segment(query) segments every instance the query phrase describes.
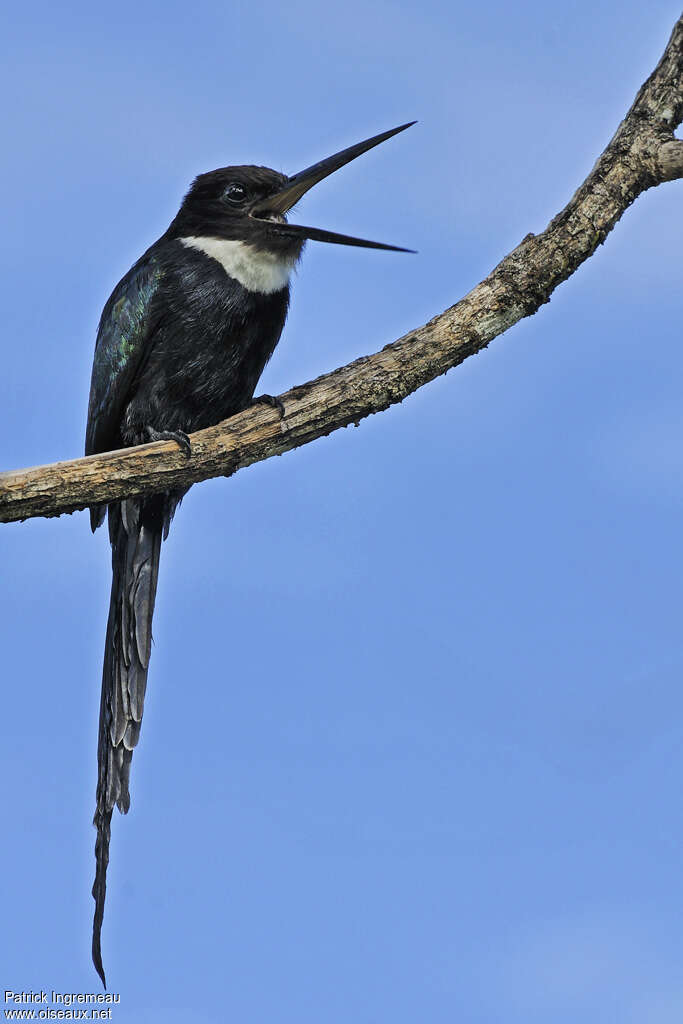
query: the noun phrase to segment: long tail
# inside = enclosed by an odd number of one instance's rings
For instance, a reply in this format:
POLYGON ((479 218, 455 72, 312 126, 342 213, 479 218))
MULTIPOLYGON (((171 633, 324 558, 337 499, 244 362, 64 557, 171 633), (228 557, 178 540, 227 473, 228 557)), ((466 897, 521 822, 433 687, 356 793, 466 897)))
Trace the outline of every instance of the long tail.
POLYGON ((99 724, 98 759, 98 778, 94 824, 97 830, 95 849, 96 874, 92 892, 95 902, 92 945, 93 963, 105 987, 106 982, 101 953, 101 931, 104 911, 112 813, 115 804, 123 814, 130 807, 129 778, 132 755, 140 734, 152 638, 152 620, 156 593, 161 541, 166 535, 180 495, 163 494, 141 499, 130 499, 109 506, 109 531, 112 550, 113 575, 104 659, 99 724))

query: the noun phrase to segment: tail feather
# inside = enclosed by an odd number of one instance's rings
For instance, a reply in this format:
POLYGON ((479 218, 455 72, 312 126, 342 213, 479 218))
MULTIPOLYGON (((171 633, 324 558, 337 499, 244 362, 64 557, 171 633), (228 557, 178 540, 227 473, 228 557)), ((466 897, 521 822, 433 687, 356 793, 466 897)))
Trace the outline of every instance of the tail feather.
POLYGON ((96 904, 93 923, 92 957, 95 968, 102 981, 106 990, 106 978, 102 961, 101 950, 101 931, 103 919, 106 890, 106 874, 109 858, 109 846, 111 834, 111 825, 112 811, 102 813, 97 809, 93 821, 97 831, 97 836, 95 848, 96 862, 96 875, 92 891, 96 904))
POLYGON ((109 506, 109 531, 112 550, 112 587, 103 668, 98 747, 98 778, 94 824, 97 830, 95 850, 96 874, 92 892, 95 900, 92 951, 94 965, 105 987, 106 982, 101 953, 101 933, 106 893, 106 874, 109 858, 112 813, 115 805, 126 814, 130 805, 129 780, 132 755, 140 734, 152 638, 152 622, 158 575, 160 548, 181 495, 163 494, 148 498, 130 499, 109 506))

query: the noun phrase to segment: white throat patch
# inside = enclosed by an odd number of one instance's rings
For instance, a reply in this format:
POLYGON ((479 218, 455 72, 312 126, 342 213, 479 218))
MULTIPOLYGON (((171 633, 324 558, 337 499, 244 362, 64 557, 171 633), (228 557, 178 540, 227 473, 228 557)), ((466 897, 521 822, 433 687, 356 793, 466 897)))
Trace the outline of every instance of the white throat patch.
POLYGON ((247 290, 264 294, 270 294, 286 287, 291 273, 297 261, 297 257, 289 257, 285 258, 257 249, 245 242, 237 240, 227 240, 209 237, 190 236, 179 239, 184 245, 201 251, 219 262, 229 276, 235 279, 247 290))

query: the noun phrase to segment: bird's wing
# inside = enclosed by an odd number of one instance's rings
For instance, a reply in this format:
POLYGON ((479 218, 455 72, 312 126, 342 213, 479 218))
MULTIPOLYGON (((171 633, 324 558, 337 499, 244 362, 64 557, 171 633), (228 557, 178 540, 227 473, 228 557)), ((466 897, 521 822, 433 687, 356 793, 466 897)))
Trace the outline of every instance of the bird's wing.
POLYGON ((122 416, 134 379, 151 347, 151 339, 157 328, 161 312, 161 304, 158 300, 163 274, 153 246, 131 269, 115 288, 104 308, 98 329, 93 366, 87 424, 85 454, 89 455, 117 447, 121 443, 119 430, 122 416))

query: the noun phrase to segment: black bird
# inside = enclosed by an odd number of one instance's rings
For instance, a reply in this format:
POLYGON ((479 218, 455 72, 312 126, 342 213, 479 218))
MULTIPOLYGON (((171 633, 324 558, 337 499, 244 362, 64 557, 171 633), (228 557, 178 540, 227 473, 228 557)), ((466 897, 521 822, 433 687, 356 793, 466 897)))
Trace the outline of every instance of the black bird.
MULTIPOLYGON (((260 166, 230 166, 197 176, 167 232, 155 242, 117 285, 104 308, 97 335, 88 412, 85 455, 158 440, 174 440, 189 454, 189 433, 214 424, 246 408, 252 401, 255 387, 281 335, 289 304, 289 278, 307 239, 381 249, 410 251, 331 232, 287 223, 285 214, 312 186, 363 153, 415 123, 411 122, 356 144, 290 177, 260 166)), ((108 507, 113 576, 104 658, 99 726, 97 803, 94 821, 97 830, 92 959, 105 987, 101 939, 113 805, 125 814, 130 806, 129 777, 132 753, 139 739, 151 644, 151 630, 161 543, 184 492, 179 490, 112 503, 108 507)), ((107 506, 94 506, 90 511, 92 531, 103 523, 107 506)), ((263 395, 260 400, 279 406, 277 400, 263 395)))

